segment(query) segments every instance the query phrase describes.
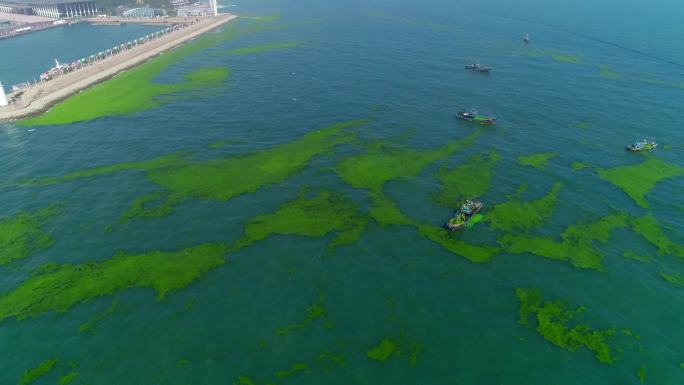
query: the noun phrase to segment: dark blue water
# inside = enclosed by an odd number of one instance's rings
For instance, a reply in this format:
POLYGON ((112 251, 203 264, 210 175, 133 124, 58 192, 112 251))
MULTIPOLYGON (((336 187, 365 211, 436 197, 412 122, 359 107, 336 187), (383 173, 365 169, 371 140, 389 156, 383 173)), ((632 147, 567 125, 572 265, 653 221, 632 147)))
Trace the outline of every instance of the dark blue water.
MULTIPOLYGON (((501 203, 526 181, 526 200, 544 195, 557 180, 564 184, 552 219, 540 233, 557 238, 566 226, 617 212, 641 215, 652 212, 673 242, 684 244, 683 177, 662 181, 647 198, 650 209, 639 208, 628 196, 590 170, 572 171, 573 161, 601 168, 640 163, 643 156, 625 153, 624 144, 643 137, 656 138, 663 144, 654 156, 681 166, 684 153, 681 110, 684 55, 680 3, 519 1, 515 2, 314 2, 295 0, 238 2, 230 11, 252 15, 282 15, 276 22, 290 27, 244 36, 175 63, 159 77, 162 82, 199 68, 227 65, 233 73, 227 85, 205 97, 185 98, 142 113, 59 126, 31 128, 3 125, 0 137, 0 171, 4 180, 61 174, 94 166, 147 159, 181 150, 197 151, 199 157, 213 157, 206 144, 216 140, 233 140, 221 154, 244 154, 298 138, 310 130, 344 120, 373 116, 373 121, 359 132, 360 143, 383 139, 417 148, 433 148, 472 132, 472 127, 454 122, 455 109, 476 107, 499 118, 496 128, 487 129, 474 146, 448 159, 451 164, 495 148, 502 156, 485 201, 501 203), (268 43, 305 40, 301 47, 249 55, 218 55, 222 50, 268 43), (558 154, 543 171, 517 165, 516 156, 551 151, 558 154), (491 76, 481 76, 462 70, 471 60, 495 67, 491 76), (527 32, 534 39, 528 47, 520 41, 527 32), (602 67, 620 76, 601 76, 602 67)), ((605 271, 581 270, 564 263, 527 255, 500 254, 487 264, 476 264, 450 253, 408 227, 383 227, 371 222, 358 243, 326 253, 328 239, 274 236, 241 251, 188 287, 158 301, 150 288, 124 290, 77 305, 66 312, 0 324, 2 351, 0 383, 16 384, 23 371, 50 357, 60 357, 60 364, 37 384, 55 383, 73 361, 81 374, 72 384, 232 384, 243 374, 259 384, 638 384, 637 372, 644 365, 647 384, 684 384, 683 316, 684 288, 662 281, 657 271, 683 271, 684 265, 676 256, 658 254, 654 247, 627 230, 616 231, 608 243, 595 245, 605 256, 605 271), (515 287, 541 287, 545 297, 587 307, 577 321, 601 329, 617 327, 618 363, 603 365, 584 347, 572 352, 557 347, 518 321, 515 287), (423 346, 415 366, 410 366, 408 352, 382 363, 368 359, 366 352, 387 335, 423 346), (275 328, 302 320, 320 292, 325 293, 326 317, 287 337, 276 336, 275 328), (79 333, 79 325, 117 300, 120 308, 98 325, 94 333, 79 333), (345 364, 326 371, 316 362, 323 352, 344 356, 345 364), (649 264, 622 258, 624 247, 652 258, 649 264), (283 379, 273 374, 305 363, 309 369, 283 379), (641 335, 638 341, 621 336, 622 327, 641 335)), ((1 267, 0 291, 7 292, 27 278, 31 268, 46 262, 74 263, 111 258, 117 251, 177 250, 204 242, 238 239, 247 220, 296 197, 300 186, 327 187, 350 193, 365 208, 369 202, 365 195, 348 187, 330 169, 336 161, 360 151, 351 146, 338 149, 332 158, 319 158, 286 182, 223 202, 188 200, 166 218, 136 222, 107 231, 136 198, 156 188, 142 173, 131 171, 39 188, 7 188, 0 192, 0 211, 4 217, 62 202, 65 214, 46 225, 56 244, 22 261, 1 267)), ((136 35, 135 26, 95 39, 96 27, 76 26, 0 42, 2 79, 25 79, 31 72, 18 62, 20 41, 35 50, 49 36, 60 49, 30 62, 40 71, 53 56, 75 57, 136 35), (52 34, 67 33, 94 46, 72 46, 52 34)), ((384 190, 408 216, 439 226, 446 212, 429 199, 439 187, 432 165, 418 177, 389 183, 384 190)), ((494 242, 484 228, 467 234, 476 242, 494 242)))

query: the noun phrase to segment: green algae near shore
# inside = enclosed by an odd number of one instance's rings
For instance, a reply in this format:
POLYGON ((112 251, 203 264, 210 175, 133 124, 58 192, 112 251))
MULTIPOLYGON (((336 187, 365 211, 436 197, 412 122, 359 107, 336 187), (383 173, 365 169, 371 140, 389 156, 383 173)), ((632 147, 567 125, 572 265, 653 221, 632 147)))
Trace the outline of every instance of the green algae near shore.
POLYGON ((301 46, 305 41, 291 41, 287 42, 272 43, 233 49, 225 51, 226 54, 236 55, 253 54, 266 52, 275 50, 284 49, 295 48, 301 46))
POLYGON ((24 371, 19 381, 18 385, 29 385, 35 382, 42 377, 49 373, 55 366, 59 362, 59 358, 51 358, 43 361, 35 367, 24 371))
POLYGON ((635 165, 619 166, 614 168, 598 170, 598 175, 619 188, 635 201, 640 206, 645 208, 649 206, 645 198, 659 182, 669 179, 684 175, 684 167, 668 163, 653 156, 649 156, 641 163, 635 165))
POLYGON ((54 243, 53 239, 43 228, 47 221, 48 221, 60 212, 56 205, 48 208, 42 209, 32 212, 20 212, 11 217, 0 219, 0 265, 4 265, 13 261, 23 259, 38 251, 48 248, 54 243))
POLYGON ((173 252, 154 251, 141 254, 128 254, 120 252, 110 259, 99 262, 89 262, 77 265, 67 264, 54 264, 39 274, 33 275, 13 289, 0 296, 0 322, 8 318, 13 317, 19 320, 38 316, 50 311, 61 313, 80 302, 132 288, 153 288, 157 293, 157 299, 161 300, 170 292, 186 287, 208 271, 223 264, 228 247, 222 244, 205 244, 173 252))
POLYGON ((184 81, 168 84, 156 83, 155 79, 172 64, 208 48, 213 47, 226 40, 235 39, 253 33, 277 28, 277 26, 269 26, 268 22, 276 20, 272 19, 255 20, 246 26, 238 21, 229 23, 219 34, 206 34, 193 41, 167 52, 131 69, 75 95, 56 105, 46 113, 30 119, 18 122, 19 125, 32 126, 65 124, 96 119, 107 116, 132 114, 156 107, 168 102, 163 97, 190 91, 222 86, 230 73, 227 67, 201 68, 185 75, 184 81))
POLYGON ((361 235, 367 223, 367 218, 359 213, 357 205, 347 197, 340 193, 329 190, 324 190, 313 196, 309 196, 304 191, 300 197, 283 205, 275 212, 271 214, 261 215, 249 221, 245 229, 245 235, 235 244, 234 249, 245 247, 255 242, 266 238, 271 234, 294 235, 312 237, 322 237, 331 232, 338 232, 330 244, 330 248, 356 242, 361 235))
POLYGON ((563 63, 577 64, 581 64, 582 63, 581 59, 577 56, 573 55, 556 53, 552 53, 554 54, 551 54, 551 58, 555 61, 563 63))
POLYGON ((588 325, 567 326, 578 315, 584 312, 584 308, 567 309, 563 301, 543 301, 541 288, 516 288, 516 295, 520 303, 519 310, 519 323, 528 326, 536 326, 535 330, 547 340, 553 344, 566 350, 573 352, 583 346, 593 352, 598 361, 605 364, 612 364, 617 359, 613 356, 611 344, 615 332, 615 328, 600 330, 591 329, 588 325), (535 323, 530 325, 530 316, 534 316, 535 323))

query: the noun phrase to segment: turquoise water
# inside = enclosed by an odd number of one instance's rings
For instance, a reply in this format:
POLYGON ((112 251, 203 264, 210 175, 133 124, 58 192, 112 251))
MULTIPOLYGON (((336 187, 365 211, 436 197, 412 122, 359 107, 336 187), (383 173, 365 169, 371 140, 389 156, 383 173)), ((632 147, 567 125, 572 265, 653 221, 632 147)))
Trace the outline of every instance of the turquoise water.
MULTIPOLYGON (((684 167, 681 106, 684 52, 677 39, 684 27, 672 19, 683 6, 663 1, 642 19, 643 5, 581 2, 575 5, 527 1, 513 5, 491 1, 472 6, 455 2, 293 2, 240 2, 231 11, 252 15, 281 15, 271 24, 282 26, 227 41, 171 65, 157 81, 169 81, 198 68, 228 66, 233 73, 226 85, 205 95, 187 96, 144 112, 58 126, 34 127, 0 126, 1 217, 60 204, 60 213, 40 224, 55 242, 1 267, 0 292, 10 293, 43 264, 110 260, 119 250, 136 255, 154 250, 175 251, 209 242, 235 242, 250 220, 296 198, 302 187, 346 192, 365 214, 373 203, 367 191, 346 184, 334 170, 343 160, 364 152, 371 143, 428 150, 471 133, 478 128, 453 120, 456 109, 475 107, 500 119, 495 127, 483 128, 474 145, 431 163, 417 175, 387 182, 383 192, 410 219, 439 227, 453 211, 431 199, 441 186, 435 174, 441 164, 459 165, 471 156, 495 150, 502 158, 493 169, 491 188, 480 197, 487 203, 484 215, 526 183, 523 200, 539 199, 558 181, 563 184, 549 220, 528 234, 556 238, 567 226, 617 213, 640 216, 652 213, 669 239, 684 246, 684 176, 656 183, 645 208, 597 174, 595 169, 638 164, 648 158, 624 152, 624 145, 636 139, 656 137, 662 147, 649 156, 684 167), (355 130, 358 139, 314 159, 285 180, 227 200, 187 199, 162 218, 119 220, 135 199, 160 188, 141 171, 129 170, 45 186, 18 186, 18 179, 61 175, 98 166, 150 159, 179 151, 191 151, 195 160, 249 154, 301 138, 304 134, 333 123, 368 117, 370 122, 355 130), (242 55, 223 55, 227 49, 301 40, 299 47, 242 55), (516 157, 543 152, 557 153, 544 169, 521 166, 516 157), (481 76, 462 70, 471 60, 495 67, 491 75, 481 76), (569 165, 583 161, 590 168, 576 172, 569 165), (230 140, 218 149, 206 147, 217 140, 230 140), (520 42, 526 32, 533 37, 529 47, 520 42)), ((606 243, 592 243, 603 256, 603 270, 580 269, 562 261, 503 250, 486 263, 474 263, 420 235, 413 226, 384 226, 371 219, 357 242, 328 250, 333 233, 320 238, 276 234, 227 255, 226 262, 160 300, 150 287, 119 290, 77 304, 62 313, 48 312, 26 320, 4 319, 0 325, 3 350, 0 383, 17 384, 23 372, 54 356, 60 362, 35 384, 52 384, 72 370, 80 372, 72 384, 232 384, 245 375, 257 384, 569 384, 637 384, 640 367, 648 384, 683 384, 684 288, 661 279, 658 272, 682 273, 684 262, 671 251, 662 253, 630 229, 616 229, 606 243), (567 325, 588 324, 593 329, 618 329, 610 343, 617 363, 601 363, 584 346, 572 352, 553 344, 532 328, 518 323, 516 288, 541 288, 545 300, 564 300, 569 308, 587 308, 567 325), (384 361, 371 360, 366 353, 387 337, 398 342, 401 350, 384 361), (307 320, 307 307, 324 303, 325 314, 282 336, 277 329, 307 320), (79 325, 102 314, 92 331, 79 332, 79 325), (276 374, 303 363, 307 369, 284 378, 276 374), (651 258, 646 262, 622 257, 625 250, 651 258), (639 340, 623 335, 622 328, 640 335, 639 340), (342 366, 326 357, 343 356, 342 366)), ((496 246, 501 232, 482 222, 467 232, 453 236, 469 243, 496 246)), ((11 39, 0 43, 7 79, 27 77, 15 60, 22 52, 11 39)), ((80 48, 63 43, 62 57, 82 56, 80 48)), ((47 34, 23 36, 25 46, 35 47, 47 34)), ((246 28, 257 21, 244 19, 235 28, 246 28)), ((98 38, 106 47, 112 36, 98 38)))

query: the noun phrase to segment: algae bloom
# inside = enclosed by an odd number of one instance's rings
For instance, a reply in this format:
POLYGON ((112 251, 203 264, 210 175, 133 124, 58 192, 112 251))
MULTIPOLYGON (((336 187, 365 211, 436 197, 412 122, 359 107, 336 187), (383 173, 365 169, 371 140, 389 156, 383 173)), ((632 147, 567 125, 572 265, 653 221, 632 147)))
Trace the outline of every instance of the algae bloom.
POLYGON ((591 329, 588 325, 567 326, 575 317, 586 310, 582 307, 568 310, 562 301, 554 301, 542 300, 542 290, 537 288, 518 288, 515 293, 520 302, 519 313, 519 323, 523 325, 530 325, 529 316, 534 316, 536 326, 535 330, 547 340, 557 346, 570 351, 575 351, 583 346, 594 353, 597 360, 605 364, 611 364, 615 362, 611 347, 612 339, 615 333, 615 328, 600 330, 591 329))
POLYGON ((598 171, 598 175, 622 190, 636 202, 640 207, 649 207, 644 197, 651 192, 655 185, 662 181, 684 175, 684 167, 665 162, 656 157, 648 156, 645 161, 639 164, 623 166, 607 169, 602 169, 598 171))
MULTIPOLYGON (((489 222, 492 228, 511 232, 516 229, 521 229, 526 231, 540 226, 548 220, 552 216, 557 200, 558 193, 562 187, 561 182, 556 182, 548 193, 544 196, 536 200, 525 202, 521 201, 519 195, 506 202, 495 205, 485 218, 489 222)), ((523 184, 517 194, 520 195, 524 189, 523 184)))
POLYGON ((517 159, 519 164, 525 166, 530 166, 539 169, 544 169, 547 164, 550 160, 556 156, 556 153, 552 152, 547 152, 545 153, 540 153, 523 156, 519 156, 517 159))
POLYGON ((38 210, 34 212, 20 212, 12 217, 0 219, 0 266, 16 260, 23 259, 29 256, 33 253, 49 247, 54 243, 53 239, 43 228, 44 224, 59 213, 57 207, 55 206, 49 208, 38 210))

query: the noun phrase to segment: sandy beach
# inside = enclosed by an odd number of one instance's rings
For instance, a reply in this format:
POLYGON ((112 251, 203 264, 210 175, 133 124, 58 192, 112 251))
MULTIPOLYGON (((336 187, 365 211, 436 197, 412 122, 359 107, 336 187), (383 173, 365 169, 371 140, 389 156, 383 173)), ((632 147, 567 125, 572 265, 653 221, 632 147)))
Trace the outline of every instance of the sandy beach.
MULTIPOLYGON (((237 16, 229 14, 223 14, 199 22, 179 31, 161 37, 92 65, 62 76, 53 80, 38 84, 24 91, 18 101, 6 107, 0 107, 0 122, 16 120, 30 117, 47 111, 50 107, 76 93, 114 76, 119 73, 142 63, 160 54, 237 18, 237 16)), ((14 94, 10 93, 7 98, 12 98, 14 94)))

